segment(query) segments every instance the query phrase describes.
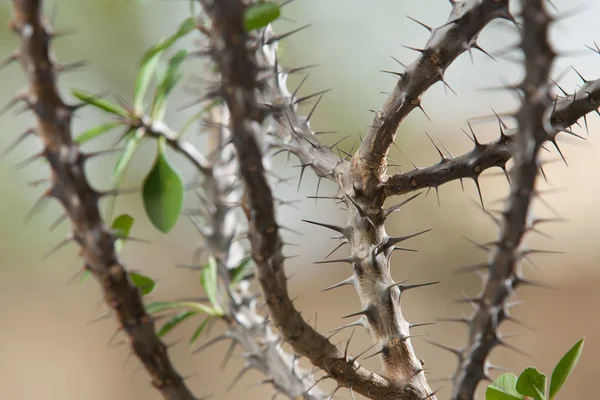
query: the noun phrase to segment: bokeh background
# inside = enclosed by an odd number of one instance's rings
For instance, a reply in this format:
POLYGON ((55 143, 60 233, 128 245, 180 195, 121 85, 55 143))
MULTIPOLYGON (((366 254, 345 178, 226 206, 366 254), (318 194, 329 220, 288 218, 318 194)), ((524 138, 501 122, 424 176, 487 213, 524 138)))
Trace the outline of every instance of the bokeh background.
MULTIPOLYGON (((112 318, 90 323, 105 312, 96 282, 68 283, 83 265, 74 246, 66 247, 49 258, 42 257, 68 233, 66 223, 49 234, 48 227, 62 214, 57 204, 50 202, 27 223, 23 220, 42 191, 26 184, 48 174, 42 162, 17 170, 12 166, 40 149, 35 140, 27 140, 0 162, 2 193, 0 221, 0 399, 14 400, 53 399, 119 400, 160 398, 126 346, 107 346, 116 326, 112 318)), ((559 398, 596 399, 600 333, 597 309, 600 304, 598 169, 600 123, 597 115, 590 115, 587 142, 563 136, 558 140, 569 164, 565 165, 553 149, 545 157, 548 183, 540 182, 546 204, 535 202, 536 216, 561 218, 566 221, 542 227, 549 237, 533 234, 527 238, 527 246, 566 252, 560 255, 540 255, 524 267, 528 277, 546 282, 557 289, 521 288, 517 294, 524 303, 513 311, 531 330, 508 322, 501 331, 518 334, 509 342, 530 354, 530 359, 503 348, 493 352, 492 362, 518 373, 531 364, 548 374, 565 351, 581 337, 588 337, 581 361, 559 398)), ((282 64, 291 67, 317 63, 300 92, 306 94, 327 88, 333 89, 322 101, 311 124, 317 130, 338 130, 340 134, 320 137, 328 144, 350 134, 340 147, 349 152, 371 120, 369 109, 378 109, 396 80, 378 70, 399 68, 390 55, 408 64, 416 55, 405 46, 422 47, 429 33, 404 15, 409 15, 435 27, 445 22, 450 4, 441 0, 402 1, 304 0, 288 4, 276 28, 280 33, 310 22, 312 26, 281 45, 282 64)), ((387 225, 390 234, 406 234, 433 227, 433 231, 409 242, 419 252, 394 255, 393 277, 418 282, 438 279, 442 283, 405 295, 402 308, 409 321, 423 322, 470 312, 469 307, 453 302, 463 294, 476 294, 480 288, 479 277, 452 273, 458 266, 483 261, 486 256, 463 237, 485 242, 495 239, 496 227, 480 208, 474 184, 468 181, 463 192, 458 181, 439 188, 439 204, 434 191, 403 208, 387 225)), ((88 68, 62 76, 60 85, 67 97, 71 88, 80 88, 130 101, 138 62, 145 49, 175 30, 180 21, 189 15, 189 4, 182 0, 55 0, 45 5, 57 28, 74 33, 55 42, 55 53, 61 62, 88 60, 88 68)), ((403 123, 391 155, 402 171, 439 161, 425 131, 456 155, 469 150, 472 144, 462 131, 469 118, 481 141, 493 140, 499 132, 491 110, 509 114, 519 102, 507 91, 487 90, 521 78, 518 52, 500 56, 517 41, 514 25, 506 21, 495 21, 482 32, 479 44, 498 58, 495 62, 477 51, 460 56, 445 74, 457 97, 438 83, 424 96, 423 105, 431 122, 418 109, 403 123)), ((278 210, 282 223, 304 234, 287 238, 303 247, 288 249, 301 256, 288 261, 291 291, 306 319, 318 313, 319 329, 324 332, 342 324, 341 316, 358 310, 358 296, 348 287, 324 293, 320 290, 348 275, 347 265, 313 265, 334 247, 327 232, 301 223, 301 218, 340 223, 345 213, 328 202, 307 200, 315 191, 318 179, 308 172, 297 192, 295 182, 277 187, 277 195, 299 203, 278 210)), ((170 299, 200 295, 198 276, 174 267, 175 263, 189 263, 200 237, 184 217, 170 235, 160 235, 146 220, 138 193, 117 199, 116 212, 127 212, 137 218, 132 234, 152 241, 152 245, 129 243, 122 254, 129 267, 151 275, 160 284, 150 299, 170 299)), ((242 364, 236 356, 223 371, 219 367, 225 344, 192 357, 186 342, 195 325, 187 323, 169 336, 173 361, 197 394, 223 399, 272 397, 270 388, 256 385, 263 377, 251 371, 231 392, 225 389, 242 364)), ((600 40, 597 28, 600 2, 553 1, 564 16, 553 27, 552 41, 562 54, 553 73, 567 91, 573 91, 579 82, 571 64, 585 77, 599 78, 600 57, 582 46, 600 40)), ((186 64, 186 77, 174 95, 166 121, 178 130, 193 110, 177 111, 201 95, 201 62, 186 64)), ((451 375, 456 365, 453 357, 417 338, 413 341, 418 355, 424 359, 433 387, 444 386, 438 398, 447 398, 451 383, 437 380, 451 375)), ((499 209, 508 186, 500 170, 483 173, 480 186, 489 209, 499 209)), ((466 330, 461 326, 439 324, 423 329, 431 340, 458 347, 465 342, 466 330)), ((1 117, 0 149, 5 147, 32 122, 29 115, 10 113, 1 117)), ((154 146, 150 144, 139 152, 123 187, 138 187, 153 160, 154 146)), ((0 90, 3 103, 26 85, 17 65, 0 71, 0 90)), ((109 188, 114 156, 94 162, 87 171, 96 187, 109 188)), ((104 121, 102 114, 83 109, 74 122, 76 133, 104 121)), ((18 43, 8 28, 0 30, 0 54, 8 55, 18 43)), ((296 161, 278 157, 274 163, 280 176, 297 176, 296 161)), ((366 334, 358 331, 350 349, 356 354, 372 344, 366 334)), ((195 173, 178 155, 170 156, 188 182, 195 173)), ((89 149, 105 149, 114 142, 116 134, 85 146, 89 149)), ((10 18, 10 1, 0 4, 0 18, 6 27, 10 18)), ((323 181, 320 193, 334 193, 334 185, 323 181)), ((379 361, 374 357, 363 364, 379 371, 379 361)), ((196 43, 188 38, 179 44, 191 49, 196 43)), ((302 76, 292 76, 289 86, 294 87, 302 76)), ((218 325, 202 341, 219 334, 218 325)), ((573 127, 578 134, 586 135, 584 127, 573 127)), ((349 398, 348 392, 339 391, 337 398, 349 398)), ((349 332, 338 335, 341 341, 349 332)))

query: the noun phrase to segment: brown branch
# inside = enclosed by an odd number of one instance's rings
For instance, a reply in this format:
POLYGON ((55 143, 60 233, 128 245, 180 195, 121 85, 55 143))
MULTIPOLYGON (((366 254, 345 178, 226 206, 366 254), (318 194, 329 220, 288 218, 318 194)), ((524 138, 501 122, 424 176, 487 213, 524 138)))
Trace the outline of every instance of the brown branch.
MULTIPOLYGON (((408 193, 423 188, 436 188, 446 183, 457 179, 470 178, 476 180, 483 171, 493 167, 505 169, 505 165, 512 156, 511 144, 519 129, 510 129, 505 132, 501 132, 501 137, 490 143, 484 144, 476 143, 475 147, 469 153, 453 158, 448 158, 437 164, 393 175, 383 183, 385 190, 386 197, 408 193)), ((551 117, 552 130, 549 134, 549 140, 555 143, 556 137, 560 132, 572 133, 569 129, 581 118, 592 112, 597 111, 600 106, 600 79, 584 82, 581 88, 572 94, 562 98, 556 98, 551 117)))
POLYGON ((535 194, 535 183, 538 172, 538 154, 542 144, 551 137, 553 129, 550 122, 551 103, 549 89, 549 75, 555 55, 548 42, 549 27, 553 18, 547 13, 545 0, 524 0, 522 13, 523 19, 523 29, 521 45, 525 58, 525 76, 519 88, 522 93, 522 104, 516 116, 519 126, 514 148, 515 165, 511 170, 511 190, 500 224, 499 236, 491 251, 487 266, 488 272, 482 293, 472 299, 472 304, 477 308, 469 320, 469 340, 464 350, 456 352, 459 359, 459 368, 453 379, 454 386, 452 396, 454 400, 472 400, 478 384, 482 379, 489 379, 487 358, 492 349, 499 345, 506 345, 499 331, 499 325, 509 317, 507 300, 521 284, 528 284, 518 267, 523 254, 520 244, 527 230, 531 202, 535 194))
POLYGON ((102 195, 91 187, 85 175, 84 166, 87 158, 72 140, 71 123, 74 109, 63 102, 56 87, 56 68, 49 54, 49 45, 52 38, 52 30, 42 18, 41 0, 13 0, 14 17, 11 28, 20 36, 20 48, 17 55, 29 83, 29 91, 22 99, 35 114, 37 119, 36 133, 43 142, 42 156, 46 158, 51 169, 51 187, 44 195, 56 199, 63 205, 72 224, 71 239, 79 244, 86 266, 101 284, 106 302, 115 313, 120 323, 120 328, 128 335, 132 349, 151 376, 153 384, 167 400, 192 400, 196 399, 172 365, 167 353, 167 347, 158 338, 154 329, 154 321, 146 312, 139 291, 129 280, 127 272, 115 253, 114 245, 116 238, 108 230, 101 219, 98 203, 102 195))
POLYGON ((375 113, 373 122, 353 160, 354 164, 364 181, 371 181, 371 184, 377 183, 383 176, 387 167, 386 156, 393 142, 399 125, 414 108, 421 107, 421 97, 425 91, 435 83, 443 80, 444 73, 453 61, 462 53, 473 48, 481 50, 476 42, 479 33, 489 22, 497 18, 513 19, 509 12, 509 0, 481 0, 483 1, 451 2, 452 9, 447 22, 443 25, 431 30, 431 36, 423 49, 416 49, 421 55, 401 73, 397 84, 381 110, 375 113))
POLYGON ((385 399, 418 399, 422 397, 412 385, 402 385, 365 370, 306 323, 289 298, 284 268, 283 244, 279 235, 271 189, 265 177, 261 148, 257 142, 261 137, 263 124, 268 114, 256 98, 257 74, 257 64, 253 53, 249 52, 251 39, 243 28, 244 3, 239 0, 202 0, 203 7, 213 22, 211 33, 213 57, 221 73, 222 93, 231 114, 231 127, 233 134, 233 143, 237 151, 242 177, 246 185, 244 206, 249 222, 249 235, 253 258, 257 266, 259 280, 274 323, 281 331, 285 340, 300 354, 307 357, 314 365, 323 369, 341 386, 347 387, 370 398, 385 399))

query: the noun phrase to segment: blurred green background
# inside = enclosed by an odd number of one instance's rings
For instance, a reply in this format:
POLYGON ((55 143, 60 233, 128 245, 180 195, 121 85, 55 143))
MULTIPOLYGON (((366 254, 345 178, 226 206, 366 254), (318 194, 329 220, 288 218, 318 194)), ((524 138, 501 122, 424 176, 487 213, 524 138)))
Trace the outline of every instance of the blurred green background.
MULTIPOLYGON (((17 170, 12 166, 40 149, 35 139, 28 139, 0 163, 3 196, 0 220, 0 399, 20 400, 47 399, 160 399, 135 359, 128 357, 127 345, 107 346, 116 326, 112 318, 89 323, 106 311, 96 282, 66 284, 82 266, 76 246, 68 246, 45 260, 42 256, 68 233, 67 223, 49 234, 48 227, 62 214, 59 206, 51 201, 25 225, 24 218, 42 191, 26 184, 49 174, 42 162, 17 170)), ((556 286, 559 291, 525 287, 517 293, 524 302, 513 314, 532 327, 532 331, 507 322, 501 331, 519 334, 509 342, 532 355, 531 360, 503 348, 493 352, 492 363, 519 371, 532 364, 547 374, 565 351, 582 336, 588 337, 580 364, 558 398, 594 399, 593 374, 598 372, 600 325, 596 312, 600 301, 597 233, 599 229, 597 159, 600 155, 598 116, 588 117, 590 136, 586 143, 562 137, 559 143, 569 163, 568 169, 555 153, 545 155, 549 162, 545 169, 549 181, 540 185, 551 208, 541 203, 535 204, 536 217, 563 217, 566 222, 543 227, 552 239, 533 234, 526 239, 529 247, 565 251, 565 255, 539 256, 524 267, 527 276, 556 286)), ((280 33, 310 22, 312 27, 282 43, 282 65, 294 67, 317 63, 301 92, 306 94, 327 88, 334 89, 322 101, 311 124, 315 130, 336 130, 341 133, 321 138, 328 144, 351 134, 340 146, 349 152, 371 120, 369 109, 378 109, 396 80, 378 70, 399 68, 390 55, 408 64, 416 54, 403 46, 423 47, 429 33, 404 16, 409 15, 435 27, 445 22, 449 8, 447 0, 408 1, 302 0, 287 5, 275 28, 280 33)), ((403 312, 412 323, 469 313, 469 307, 452 302, 463 294, 476 294, 481 286, 477 276, 455 275, 453 269, 483 260, 485 256, 462 237, 486 242, 496 238, 495 226, 477 205, 478 199, 473 182, 465 182, 464 194, 456 181, 440 188, 440 206, 434 191, 412 203, 387 224, 390 234, 406 234, 433 227, 433 231, 409 243, 420 252, 394 255, 394 279, 440 280, 441 284, 404 296, 403 312)), ((130 101, 138 62, 145 49, 172 32, 190 12, 186 0, 56 0, 45 5, 49 14, 55 8, 55 28, 75 32, 55 42, 54 50, 60 62, 87 60, 88 68, 61 76, 61 88, 67 97, 69 88, 79 88, 130 101)), ((458 97, 437 84, 424 96, 423 105, 432 122, 416 109, 399 130, 397 142, 402 152, 393 147, 391 155, 402 171, 439 161, 424 131, 443 142, 455 156, 469 150, 472 144, 461 131, 469 118, 482 142, 499 135, 491 110, 510 113, 519 103, 506 91, 482 90, 520 79, 519 53, 493 61, 475 50, 472 61, 465 53, 448 70, 445 77, 458 97)), ((341 316, 358 310, 358 296, 349 288, 324 293, 320 290, 349 274, 345 265, 319 266, 311 264, 328 253, 334 246, 326 241, 328 233, 300 222, 301 218, 342 223, 345 214, 330 203, 305 200, 316 191, 317 178, 307 172, 298 193, 295 182, 277 187, 277 195, 289 199, 304 199, 296 208, 284 207, 278 212, 281 223, 305 234, 287 238, 302 246, 288 264, 292 297, 298 295, 297 306, 307 318, 318 312, 319 329, 324 332, 342 324, 341 316)), ((151 245, 129 243, 122 255, 129 268, 145 272, 157 280, 160 286, 151 299, 170 299, 199 295, 198 277, 173 265, 189 262, 200 238, 184 217, 170 235, 160 235, 145 218, 138 193, 118 197, 116 210, 137 218, 131 235, 153 241, 151 245)), ((217 368, 226 345, 216 347, 192 357, 186 343, 194 326, 187 324, 170 335, 168 342, 184 339, 171 350, 176 365, 198 395, 214 394, 217 399, 270 398, 270 388, 252 386, 263 379, 258 373, 250 373, 229 393, 225 389, 241 365, 237 357, 222 371, 217 368)), ((555 0, 562 13, 582 5, 582 9, 555 24, 552 37, 562 54, 553 73, 568 92, 574 90, 579 80, 570 65, 590 79, 599 77, 600 57, 582 47, 600 39, 597 28, 598 2, 576 3, 555 0)), ((201 95, 201 62, 186 64, 186 77, 174 95, 166 121, 177 130, 194 110, 177 111, 201 95)), ((453 357, 416 338, 414 344, 433 381, 450 375, 456 366, 453 357)), ((498 20, 485 29, 478 43, 492 54, 518 42, 513 25, 498 20)), ((497 210, 508 186, 500 171, 485 172, 480 183, 487 206, 497 210)), ((4 148, 32 123, 30 115, 9 113, 1 118, 0 148, 4 148)), ((440 324, 427 328, 428 339, 457 347, 465 342, 466 332, 462 326, 440 324)), ((154 145, 148 145, 137 155, 123 187, 138 187, 154 157, 154 145)), ((0 71, 0 87, 4 103, 26 85, 17 65, 0 71)), ((87 171, 96 188, 108 188, 116 155, 93 162, 87 171)), ((74 121, 75 133, 106 120, 94 110, 83 109, 74 121)), ((274 163, 280 176, 297 176, 296 161, 278 157, 274 163)), ((8 28, 0 30, 0 53, 8 55, 18 44, 8 28)), ((351 347, 355 354, 372 344, 365 333, 357 333, 351 347)), ((116 138, 117 133, 84 146, 88 150, 108 148, 116 138)), ((170 155, 188 182, 195 172, 178 156, 170 155)), ((2 2, 0 16, 6 27, 10 18, 10 2, 2 2)), ((451 384, 441 381, 432 387, 444 386, 438 398, 447 398, 451 384)), ((334 184, 322 182, 321 193, 334 193, 334 184)), ((377 358, 363 362, 369 368, 380 370, 377 358)), ((293 89, 303 76, 292 76, 289 83, 293 89)), ((180 45, 191 49, 197 42, 185 39, 180 45)), ((348 392, 339 391, 337 398, 349 398, 348 392)), ((574 126, 576 132, 585 135, 585 129, 574 126)), ((219 335, 217 327, 209 335, 219 335)))

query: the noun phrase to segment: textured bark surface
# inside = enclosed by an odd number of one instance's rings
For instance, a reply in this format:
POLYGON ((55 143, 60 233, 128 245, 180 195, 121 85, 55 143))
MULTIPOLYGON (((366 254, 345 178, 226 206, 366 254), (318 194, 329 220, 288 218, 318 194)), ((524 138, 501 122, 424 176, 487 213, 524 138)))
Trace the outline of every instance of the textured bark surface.
MULTIPOLYGON (((395 74, 399 80, 372 123, 356 153, 343 155, 337 147, 321 145, 309 122, 324 92, 301 97, 287 89, 287 77, 305 68, 286 69, 279 64, 276 46, 291 33, 275 34, 270 26, 245 32, 243 15, 255 0, 200 0, 211 25, 198 18, 196 26, 209 42, 208 49, 198 53, 208 55, 217 68, 219 84, 211 90, 210 97, 223 99, 223 104, 213 109, 207 125, 215 138, 213 155, 206 158, 201 151, 162 122, 141 114, 126 121, 130 127, 140 129, 149 137, 164 138, 170 147, 184 156, 201 174, 203 181, 201 216, 203 224, 197 224, 207 250, 217 263, 219 275, 219 294, 225 313, 226 332, 222 338, 244 348, 245 366, 233 380, 233 385, 250 369, 260 370, 277 391, 293 399, 319 400, 327 397, 315 385, 325 378, 337 383, 330 399, 341 387, 373 399, 421 400, 437 398, 411 342, 414 328, 430 324, 425 321, 409 322, 404 317, 400 303, 405 292, 438 282, 409 283, 393 281, 389 263, 394 252, 406 250, 403 243, 427 230, 400 237, 388 236, 385 224, 387 218, 417 196, 413 196, 387 209, 383 205, 390 197, 437 187, 454 180, 473 179, 478 189, 481 172, 496 167, 503 170, 512 186, 499 222, 498 240, 482 247, 490 250, 487 262, 466 269, 486 273, 481 293, 464 300, 476 309, 470 317, 458 319, 469 326, 467 345, 457 350, 437 345, 456 354, 459 364, 453 378, 452 400, 472 400, 479 382, 490 379, 489 353, 497 346, 510 347, 499 334, 500 323, 510 318, 510 300, 518 286, 538 284, 523 277, 519 261, 535 250, 525 250, 521 242, 539 221, 531 215, 531 201, 536 197, 535 182, 542 165, 537 153, 545 142, 555 143, 558 133, 574 134, 569 127, 600 106, 600 80, 585 81, 573 95, 556 96, 551 93, 550 76, 555 55, 547 39, 552 20, 544 0, 524 0, 519 22, 509 12, 509 0, 452 1, 448 21, 436 29, 425 26, 432 34, 413 62, 395 74), (518 128, 507 129, 499 118, 500 136, 490 143, 480 143, 473 133, 474 149, 458 157, 446 156, 438 149, 441 159, 436 165, 388 175, 386 159, 398 128, 411 111, 421 107, 421 96, 436 82, 444 83, 444 71, 463 53, 475 49, 484 52, 477 43, 479 33, 494 19, 510 20, 520 30, 526 77, 516 89, 523 100, 516 117, 518 128), (301 176, 306 169, 337 184, 337 194, 329 198, 345 205, 346 222, 305 220, 309 224, 335 232, 340 246, 347 245, 348 255, 317 262, 348 264, 348 278, 326 289, 350 285, 356 289, 362 308, 349 315, 350 323, 335 330, 363 326, 374 341, 373 350, 366 356, 379 356, 383 372, 379 374, 361 367, 358 356, 348 354, 348 342, 344 351, 306 322, 289 297, 284 255, 272 186, 268 179, 271 156, 284 151, 299 157, 301 176), (238 235, 243 229, 235 215, 240 202, 248 221, 247 236, 269 317, 262 317, 256 308, 257 296, 250 291, 247 280, 232 286, 229 273, 246 256, 238 235), (297 359, 302 355, 326 374, 319 380, 297 368, 297 359), (305 117, 298 114, 298 104, 314 100, 314 105, 305 117), (280 349, 283 341, 291 345, 295 354, 289 355, 280 349)), ((36 117, 36 126, 27 132, 39 136, 44 150, 31 159, 46 158, 51 169, 50 186, 42 198, 54 198, 64 206, 72 231, 63 243, 78 242, 86 267, 100 282, 106 302, 113 311, 132 348, 165 400, 196 399, 171 363, 166 348, 155 332, 153 319, 146 312, 138 289, 132 283, 114 248, 117 239, 101 220, 98 203, 105 194, 92 188, 84 173, 85 162, 95 155, 82 153, 72 139, 71 120, 76 109, 64 102, 57 91, 57 69, 48 51, 53 32, 42 16, 40 0, 13 0, 14 17, 11 28, 20 36, 20 48, 8 60, 20 62, 28 82, 28 91, 15 97, 13 104, 23 103, 36 117)))
POLYGON ((72 141, 71 122, 75 108, 66 104, 60 96, 56 85, 57 73, 49 48, 52 37, 52 30, 44 20, 40 0, 13 0, 14 17, 11 28, 20 36, 20 46, 17 55, 28 82, 28 91, 17 98, 35 114, 37 125, 34 131, 44 145, 38 157, 47 159, 51 171, 50 187, 43 196, 56 199, 62 204, 71 223, 71 233, 64 243, 75 241, 80 245, 86 269, 92 273, 101 285, 106 303, 115 314, 119 322, 119 329, 128 336, 132 350, 151 376, 152 383, 167 400, 196 400, 195 396, 190 392, 183 379, 174 368, 167 353, 167 346, 160 341, 155 331, 153 319, 146 313, 139 290, 130 282, 126 269, 117 257, 114 245, 117 238, 107 228, 101 218, 98 203, 103 194, 90 186, 84 171, 85 163, 92 157, 81 152, 77 144, 72 141))

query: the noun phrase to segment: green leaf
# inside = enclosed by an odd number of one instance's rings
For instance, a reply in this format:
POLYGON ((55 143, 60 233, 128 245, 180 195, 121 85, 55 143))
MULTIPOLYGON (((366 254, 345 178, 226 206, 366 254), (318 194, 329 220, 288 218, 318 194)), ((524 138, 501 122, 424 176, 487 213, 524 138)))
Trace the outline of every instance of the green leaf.
POLYGON ((252 262, 251 264, 252 258, 248 257, 243 259, 239 264, 230 271, 231 280, 231 284, 235 284, 240 282, 247 274, 247 272, 252 266, 252 262))
POLYGON ((172 35, 164 39, 147 50, 143 56, 140 64, 140 68, 136 80, 134 95, 134 105, 137 114, 141 113, 143 108, 143 101, 153 76, 155 75, 156 69, 162 52, 169 48, 179 39, 183 37, 195 29, 195 19, 191 17, 184 20, 180 25, 177 31, 172 35))
POLYGON ((190 339, 189 344, 191 346, 201 334, 212 319, 212 317, 211 316, 207 316, 197 328, 192 335, 190 339))
POLYGON ((250 31, 255 29, 262 28, 280 17, 280 7, 278 4, 268 1, 255 4, 247 8, 244 13, 244 26, 246 31, 250 31))
POLYGON ((156 89, 151 113, 153 118, 160 121, 163 117, 166 110, 167 99, 170 93, 182 76, 181 68, 187 54, 187 50, 179 50, 174 56, 170 58, 167 68, 160 81, 156 89))
POLYGON ((183 206, 184 188, 182 181, 178 173, 171 166, 164 155, 164 138, 160 138, 158 145, 158 153, 154 164, 151 170, 145 179, 142 190, 143 202, 146 213, 155 227, 164 233, 168 233, 175 225, 180 215, 183 206))
POLYGON ((119 106, 109 102, 109 101, 102 99, 95 94, 77 89, 72 89, 71 91, 74 96, 85 103, 86 103, 104 111, 113 114, 123 117, 127 117, 130 115, 128 111, 119 106))
POLYGON ((172 35, 164 39, 147 50, 142 59, 141 65, 145 65, 148 61, 158 54, 169 48, 179 39, 185 36, 189 33, 194 30, 196 26, 194 17, 189 17, 182 22, 179 27, 177 31, 172 35))
POLYGON ((160 59, 160 51, 147 59, 144 58, 136 79, 134 91, 134 106, 136 114, 141 114, 143 110, 143 101, 151 81, 156 72, 156 68, 160 59))
POLYGON ((123 179, 126 171, 134 155, 138 148, 145 133, 144 129, 140 128, 136 130, 135 135, 131 136, 127 133, 123 136, 129 136, 125 149, 117 161, 113 170, 112 177, 115 187, 119 186, 123 179))
POLYGON ((523 395, 532 397, 538 400, 546 400, 546 375, 542 374, 534 367, 527 367, 521 374, 518 379, 516 386, 517 391, 523 395))
POLYGON ((159 338, 165 335, 182 322, 194 315, 198 313, 198 311, 192 310, 187 310, 179 313, 167 321, 161 328, 157 334, 159 338))
POLYGON ((129 272, 129 277, 134 285, 138 288, 143 296, 144 296, 150 293, 155 289, 156 285, 155 281, 149 277, 139 273, 135 272, 129 272))
POLYGON ((578 361, 583 349, 585 338, 582 338, 565 354, 555 367, 551 377, 550 391, 548 392, 551 400, 559 390, 570 375, 575 367, 578 361))
POLYGON ((121 250, 123 245, 123 238, 127 238, 134 222, 134 218, 127 214, 122 214, 115 219, 111 227, 115 234, 118 238, 115 243, 115 250, 118 254, 121 250))
POLYGON ((201 277, 201 285, 204 289, 210 302, 215 309, 220 309, 217 296, 217 267, 218 269, 217 263, 214 257, 209 257, 208 264, 202 269, 200 279, 201 277))
POLYGON ((87 270, 84 270, 79 280, 79 284, 81 284, 85 282, 91 275, 91 274, 90 270, 86 269, 87 270))
POLYGON ((521 400, 524 398, 521 394, 517 392, 516 387, 517 379, 516 375, 511 373, 507 373, 500 376, 493 381, 488 387, 486 391, 486 400, 521 400))
POLYGON ((186 309, 199 312, 203 312, 211 316, 220 316, 223 314, 208 306, 201 303, 195 302, 153 302, 146 305, 146 311, 151 314, 157 313, 163 311, 178 309, 186 309))
POLYGON ((118 126, 122 125, 122 121, 114 121, 91 128, 83 132, 74 139, 75 142, 79 144, 83 144, 83 143, 93 139, 113 129, 118 126))

